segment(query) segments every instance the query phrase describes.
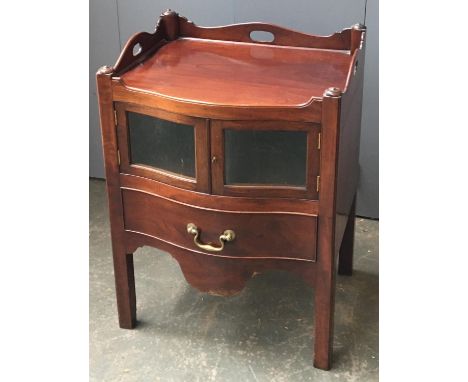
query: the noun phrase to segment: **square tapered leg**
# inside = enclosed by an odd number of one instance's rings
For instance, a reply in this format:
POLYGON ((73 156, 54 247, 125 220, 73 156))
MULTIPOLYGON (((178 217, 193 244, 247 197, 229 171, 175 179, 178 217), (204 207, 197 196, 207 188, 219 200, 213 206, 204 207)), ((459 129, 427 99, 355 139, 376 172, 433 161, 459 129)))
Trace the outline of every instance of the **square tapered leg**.
POLYGON ((354 199, 348 219, 340 249, 339 255, 338 274, 343 275, 352 275, 353 267, 354 238, 355 230, 355 216, 356 196, 354 199))
POLYGON ((119 326, 122 328, 131 329, 135 327, 136 323, 136 300, 134 275, 133 254, 119 253, 114 253, 114 268, 116 291, 119 322, 119 326))

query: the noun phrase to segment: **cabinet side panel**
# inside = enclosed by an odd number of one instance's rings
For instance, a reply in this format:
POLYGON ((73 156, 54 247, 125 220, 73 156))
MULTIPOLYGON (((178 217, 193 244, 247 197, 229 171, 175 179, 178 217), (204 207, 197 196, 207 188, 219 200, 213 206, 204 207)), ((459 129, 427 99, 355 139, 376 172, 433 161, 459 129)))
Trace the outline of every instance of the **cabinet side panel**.
POLYGON ((335 244, 335 248, 339 249, 343 236, 348 218, 357 189, 359 178, 359 156, 360 140, 362 105, 363 83, 364 61, 365 56, 364 47, 357 53, 355 62, 357 62, 356 72, 351 78, 347 90, 342 97, 340 120, 340 131, 338 161, 336 211, 335 244))

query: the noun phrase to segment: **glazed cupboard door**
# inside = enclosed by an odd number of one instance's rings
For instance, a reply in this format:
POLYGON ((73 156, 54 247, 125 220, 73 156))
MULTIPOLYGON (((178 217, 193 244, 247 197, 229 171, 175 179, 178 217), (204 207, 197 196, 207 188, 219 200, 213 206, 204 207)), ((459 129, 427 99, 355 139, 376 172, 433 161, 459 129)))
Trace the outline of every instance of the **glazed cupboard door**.
POLYGON ((115 103, 118 142, 120 157, 120 172, 152 179, 178 187, 203 192, 210 192, 208 120, 204 119, 185 116, 143 106, 123 103, 115 103))
POLYGON ((211 145, 212 189, 214 194, 237 196, 302 198, 317 199, 318 191, 320 135, 319 125, 311 123, 271 121, 211 121, 211 145))

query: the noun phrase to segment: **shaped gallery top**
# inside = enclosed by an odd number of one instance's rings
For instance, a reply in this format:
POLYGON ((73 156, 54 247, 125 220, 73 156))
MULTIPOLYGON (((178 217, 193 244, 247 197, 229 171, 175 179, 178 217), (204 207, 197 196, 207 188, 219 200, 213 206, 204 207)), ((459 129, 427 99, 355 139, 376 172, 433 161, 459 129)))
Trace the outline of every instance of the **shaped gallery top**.
POLYGON ((241 107, 304 107, 323 95, 327 88, 338 88, 344 91, 355 66, 355 51, 361 47, 361 33, 365 30, 363 26, 347 29, 330 36, 313 36, 262 23, 241 24, 209 28, 199 27, 171 10, 162 15, 153 34, 143 32, 135 35, 129 40, 114 68, 113 75, 128 90, 146 93, 178 101, 207 105, 241 107), (253 41, 254 31, 268 32, 273 40, 269 42, 253 41))

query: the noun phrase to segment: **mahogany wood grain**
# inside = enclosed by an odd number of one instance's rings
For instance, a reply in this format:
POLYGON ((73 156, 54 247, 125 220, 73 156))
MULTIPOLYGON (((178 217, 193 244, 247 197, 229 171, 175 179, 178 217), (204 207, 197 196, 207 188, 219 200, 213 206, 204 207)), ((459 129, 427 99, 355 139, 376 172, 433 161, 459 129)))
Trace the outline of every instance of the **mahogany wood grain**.
POLYGON ((189 249, 212 256, 238 258, 275 258, 296 259, 314 261, 316 253, 316 236, 317 230, 316 217, 284 213, 279 214, 271 213, 260 213, 246 210, 240 211, 207 210, 194 205, 188 205, 138 190, 123 188, 122 193, 125 221, 125 230, 146 234, 184 249, 189 249), (236 236, 234 241, 226 243, 223 252, 211 252, 201 249, 195 245, 192 235, 187 232, 188 223, 194 223, 201 232, 199 240, 219 246, 219 236, 227 229, 233 230, 236 236), (302 240, 303 236, 308 236, 308 240, 302 240))
POLYGON ((125 328, 133 328, 136 323, 136 306, 135 285, 133 271, 133 255, 126 252, 124 237, 124 222, 119 177, 119 170, 117 156, 118 149, 112 100, 111 80, 112 68, 106 67, 102 67, 97 74, 97 84, 100 118, 106 175, 106 179, 108 198, 112 245, 114 270, 119 322, 120 327, 125 328))
POLYGON ((350 29, 346 29, 328 36, 317 36, 291 30, 280 26, 264 23, 256 22, 215 27, 201 27, 196 25, 184 17, 179 17, 179 33, 180 37, 193 37, 202 39, 230 41, 249 43, 254 42, 260 44, 262 43, 251 38, 251 33, 255 31, 263 31, 272 33, 274 37, 273 41, 268 43, 269 44, 282 46, 340 50, 350 50, 350 45, 351 33, 350 29))
POLYGON ((211 256, 195 251, 182 249, 150 236, 144 235, 135 232, 125 231, 125 240, 128 251, 134 252, 138 247, 145 246, 156 247, 167 252, 176 259, 188 283, 202 292, 218 295, 229 296, 236 294, 242 291, 247 281, 257 274, 272 270, 282 270, 290 272, 303 279, 306 284, 313 287, 315 283, 315 263, 295 260, 279 259, 261 259, 227 258, 211 256))
POLYGON ((116 76, 130 70, 153 54, 166 43, 181 38, 191 38, 237 42, 273 45, 277 46, 311 48, 325 50, 347 51, 357 49, 359 38, 355 29, 345 29, 328 36, 317 36, 291 30, 280 26, 264 23, 250 23, 238 24, 216 27, 205 27, 197 26, 193 22, 173 11, 168 10, 160 15, 154 33, 141 32, 132 36, 124 47, 114 67, 116 76), (273 41, 267 43, 251 39, 251 33, 255 31, 263 31, 271 33, 274 37, 273 41), (139 44, 141 48, 139 54, 134 54, 134 47, 139 44))
POLYGON ((365 27, 358 25, 330 36, 313 36, 269 24, 253 23, 208 28, 199 27, 171 10, 160 16, 155 32, 135 34, 125 46, 114 68, 104 67, 97 74, 98 91, 108 194, 119 323, 121 327, 132 328, 137 320, 133 262, 133 251, 144 245, 154 246, 170 253, 178 262, 187 281, 201 291, 224 295, 238 293, 255 274, 272 269, 288 270, 299 276, 315 290, 315 366, 322 369, 331 368, 333 341, 333 323, 336 273, 350 274, 352 270, 352 252, 354 228, 355 198, 359 172, 358 164, 365 40, 365 27), (306 189, 226 186, 223 179, 223 127, 247 128, 253 124, 265 128, 284 126, 290 131, 299 128, 308 131, 308 151, 309 161, 306 189), (191 179, 129 164, 126 109, 195 126, 196 156, 196 179, 191 179), (186 232, 186 224, 195 223, 201 230, 201 241, 216 242, 224 229, 233 228, 239 236, 220 253, 209 253, 195 246, 192 236, 186 232), (275 39, 270 43, 252 41, 250 33, 259 30, 273 33, 275 39), (322 135, 320 151, 315 146, 319 130, 322 135), (141 52, 135 55, 133 51, 136 44, 141 45, 141 52), (118 128, 114 122, 114 106, 118 115, 118 128), (315 192, 317 184, 316 175, 320 176, 319 192, 315 192), (121 155, 121 166, 118 162, 118 151, 121 155))
POLYGON ((167 44, 160 48, 157 53, 135 68, 121 76, 121 82, 128 88, 134 90, 142 90, 169 98, 203 104, 244 107, 300 107, 309 104, 312 98, 321 97, 323 90, 329 87, 339 87, 344 89, 351 57, 347 52, 265 45, 196 39, 178 39, 167 44))
POLYGON ((337 90, 335 94, 328 95, 324 94, 323 101, 321 163, 320 171, 321 179, 319 194, 319 221, 317 265, 315 292, 315 345, 314 366, 326 370, 330 369, 332 360, 333 344, 333 331, 335 284, 335 247, 334 243, 335 225, 336 166, 338 143, 341 92, 337 90))
POLYGON ((201 27, 196 25, 191 21, 184 17, 179 17, 179 31, 180 37, 193 37, 211 40, 218 40, 229 41, 262 43, 263 42, 251 39, 251 33, 256 31, 269 32, 274 36, 273 41, 267 43, 282 46, 288 46, 323 49, 344 50, 349 50, 350 40, 351 36, 350 29, 345 29, 328 36, 316 36, 288 29, 277 25, 262 23, 249 23, 228 25, 219 27, 201 27))
POLYGON ((115 71, 115 76, 130 70, 153 55, 155 52, 167 42, 160 31, 157 31, 153 34, 142 32, 134 35, 126 44, 114 67, 115 71))
POLYGON ((130 103, 135 103, 150 107, 195 117, 228 120, 272 120, 313 122, 317 123, 321 122, 322 104, 322 100, 313 98, 309 104, 298 107, 261 107, 218 105, 204 104, 166 97, 156 93, 143 90, 133 90, 128 88, 121 83, 120 79, 114 79, 112 84, 114 101, 130 103))
POLYGON ((349 223, 348 219, 354 219, 352 212, 353 201, 357 192, 360 171, 359 164, 360 137, 362 110, 363 83, 365 60, 365 44, 363 44, 360 49, 355 51, 346 90, 342 95, 340 114, 339 149, 337 168, 336 219, 335 236, 335 247, 339 248, 342 241, 345 230, 349 223))
POLYGON ((236 197, 213 195, 184 190, 173 186, 142 177, 125 174, 120 174, 120 183, 122 188, 136 189, 151 193, 186 204, 196 205, 207 210, 244 211, 271 213, 279 214, 281 213, 296 214, 310 216, 314 216, 318 215, 318 202, 314 200, 300 199, 280 198, 254 197, 236 197))
POLYGON ((166 11, 159 19, 154 32, 152 33, 142 32, 134 34, 128 41, 124 47, 114 67, 114 75, 118 76, 123 73, 130 70, 144 61, 158 50, 162 46, 169 41, 175 40, 178 36, 178 15, 174 12, 166 11))
POLYGON ((338 274, 351 276, 353 271, 353 258, 354 248, 355 222, 356 200, 355 196, 348 217, 346 226, 341 243, 339 251, 339 257, 338 274))

